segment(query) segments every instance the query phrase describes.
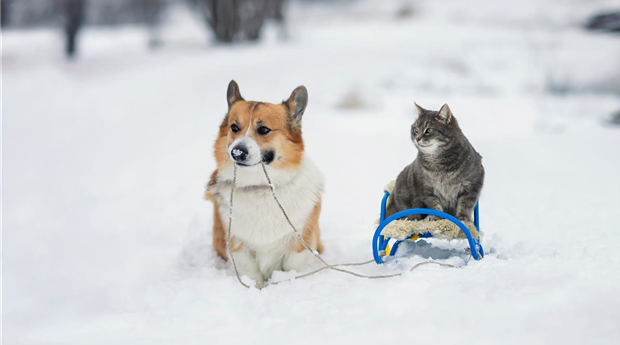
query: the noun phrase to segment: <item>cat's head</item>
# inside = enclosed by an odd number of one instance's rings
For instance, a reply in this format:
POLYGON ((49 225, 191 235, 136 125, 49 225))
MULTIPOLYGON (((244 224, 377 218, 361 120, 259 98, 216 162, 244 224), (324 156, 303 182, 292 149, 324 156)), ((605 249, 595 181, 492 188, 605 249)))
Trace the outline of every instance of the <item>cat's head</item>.
POLYGON ((424 154, 434 154, 440 152, 442 148, 451 141, 456 139, 460 132, 458 125, 448 105, 444 104, 439 111, 435 111, 427 110, 416 104, 415 105, 418 116, 416 120, 411 127, 411 138, 414 144, 419 151, 424 154))

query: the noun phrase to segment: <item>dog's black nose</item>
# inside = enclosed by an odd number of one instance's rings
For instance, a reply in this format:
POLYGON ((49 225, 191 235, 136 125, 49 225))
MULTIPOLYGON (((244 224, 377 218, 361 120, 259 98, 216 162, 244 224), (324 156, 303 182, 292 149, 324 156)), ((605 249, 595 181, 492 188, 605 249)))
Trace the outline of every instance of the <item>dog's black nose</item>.
POLYGON ((248 149, 244 146, 240 145, 235 147, 231 150, 231 155, 234 160, 238 162, 242 162, 246 160, 248 156, 248 149))

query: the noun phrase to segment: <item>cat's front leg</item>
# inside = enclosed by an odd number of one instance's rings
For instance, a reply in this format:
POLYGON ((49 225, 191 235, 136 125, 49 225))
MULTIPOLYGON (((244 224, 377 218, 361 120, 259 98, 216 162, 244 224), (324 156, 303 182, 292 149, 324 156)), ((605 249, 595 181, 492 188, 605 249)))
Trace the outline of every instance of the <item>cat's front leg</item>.
MULTIPOLYGON (((440 202, 439 198, 433 195, 426 198, 425 202, 428 207, 435 210, 439 211, 444 212, 444 210, 440 202)), ((442 219, 443 218, 432 215, 427 215, 426 220, 430 221, 434 221, 442 219)))
MULTIPOLYGON (((409 209, 424 208, 425 206, 421 199, 411 195, 409 191, 395 191, 394 196, 394 205, 397 211, 401 211, 409 209)), ((420 214, 415 214, 404 217, 404 219, 412 221, 416 221, 424 219, 424 215, 420 214)), ((391 214, 386 215, 390 216, 391 214)))
POLYGON ((457 204, 457 211, 456 216, 459 220, 468 222, 472 222, 472 217, 477 199, 475 195, 471 194, 459 196, 457 204))

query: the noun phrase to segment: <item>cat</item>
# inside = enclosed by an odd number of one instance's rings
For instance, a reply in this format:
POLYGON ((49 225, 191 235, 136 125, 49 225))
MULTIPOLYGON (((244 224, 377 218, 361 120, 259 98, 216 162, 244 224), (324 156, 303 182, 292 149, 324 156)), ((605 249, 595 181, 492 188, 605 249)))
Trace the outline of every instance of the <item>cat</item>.
MULTIPOLYGON (((439 111, 433 111, 427 110, 415 104, 418 115, 416 120, 411 127, 411 138, 418 151, 417 158, 398 175, 393 194, 395 212, 413 208, 429 208, 445 212, 465 222, 472 222, 474 208, 480 195, 484 180, 484 170, 481 156, 473 147, 463 133, 459 126, 448 105, 444 104, 439 111)), ((436 220, 441 218, 430 215, 414 215, 407 218, 411 220, 436 220)))

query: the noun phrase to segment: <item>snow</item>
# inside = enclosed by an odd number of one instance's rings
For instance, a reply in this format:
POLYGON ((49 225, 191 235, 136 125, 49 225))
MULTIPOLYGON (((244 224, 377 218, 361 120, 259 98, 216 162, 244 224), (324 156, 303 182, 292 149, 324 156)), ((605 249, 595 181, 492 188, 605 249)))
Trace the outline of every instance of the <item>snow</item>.
MULTIPOLYGON (((138 28, 86 29, 80 59, 65 63, 60 54, 60 37, 49 31, 3 31, 3 340, 8 344, 57 344, 352 343, 407 342, 445 344, 466 341, 488 344, 608 344, 620 341, 620 213, 620 129, 606 124, 611 113, 620 109, 620 93, 596 93, 596 86, 619 74, 620 40, 614 36, 582 32, 578 26, 590 13, 617 5, 614 1, 559 0, 545 1, 364 1, 340 3, 293 3, 289 19, 290 41, 277 41, 277 28, 269 27, 263 42, 231 47, 206 44, 207 36, 199 24, 179 9, 163 31, 165 45, 158 53, 146 50, 147 33, 138 28), (321 220, 326 260, 331 263, 364 261, 371 258, 370 242, 384 187, 416 154, 408 135, 415 103, 432 110, 447 102, 470 140, 483 157, 487 177, 480 205, 485 259, 478 262, 458 253, 466 246, 461 242, 434 244, 448 251, 424 248, 419 253, 460 267, 450 268, 428 265, 389 280, 367 280, 331 271, 257 290, 240 287, 230 266, 217 257, 210 245, 212 205, 202 199, 205 185, 215 166, 211 147, 226 109, 225 88, 234 77, 246 99, 279 102, 301 83, 309 89, 309 104, 303 121, 306 150, 327 177, 321 220), (411 16, 394 17, 411 3, 411 16), (343 108, 342 98, 356 99, 355 106, 343 108)), ((363 274, 388 274, 403 271, 426 258, 401 256, 393 263, 353 268, 363 274)), ((296 272, 275 272, 274 281, 294 277, 296 272)))

